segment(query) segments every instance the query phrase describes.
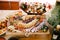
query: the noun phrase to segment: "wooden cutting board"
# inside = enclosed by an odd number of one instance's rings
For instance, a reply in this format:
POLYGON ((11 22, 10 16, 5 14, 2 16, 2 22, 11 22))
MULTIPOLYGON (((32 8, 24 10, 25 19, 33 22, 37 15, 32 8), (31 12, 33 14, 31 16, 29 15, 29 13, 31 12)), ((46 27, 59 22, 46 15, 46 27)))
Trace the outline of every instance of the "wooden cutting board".
POLYGON ((51 40, 51 35, 49 31, 45 32, 44 32, 38 31, 40 32, 30 33, 32 32, 28 33, 27 34, 27 36, 25 35, 26 33, 22 32, 18 33, 9 32, 11 33, 6 33, 5 38, 7 39, 13 36, 19 36, 21 38, 18 40, 51 40))

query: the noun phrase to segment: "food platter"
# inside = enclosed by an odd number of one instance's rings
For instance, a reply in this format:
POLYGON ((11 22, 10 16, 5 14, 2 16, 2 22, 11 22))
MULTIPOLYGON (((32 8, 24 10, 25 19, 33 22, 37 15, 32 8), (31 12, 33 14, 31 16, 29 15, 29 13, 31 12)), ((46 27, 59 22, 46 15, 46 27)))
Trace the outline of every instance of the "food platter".
POLYGON ((22 12, 21 11, 19 12, 14 15, 9 16, 8 21, 8 27, 9 31, 15 30, 15 31, 19 30, 20 31, 24 31, 31 30, 36 27, 41 25, 39 24, 43 22, 44 19, 45 21, 45 15, 22 15, 22 12))
MULTIPOLYGON (((35 14, 38 15, 36 14, 41 15, 46 12, 46 4, 44 4, 36 2, 32 3, 33 2, 29 3, 25 2, 26 3, 21 3, 21 6, 20 6, 23 11, 24 11, 28 14, 33 14, 31 15, 35 14)), ((51 5, 49 5, 48 9, 49 7, 49 11, 51 9, 51 5)))
POLYGON ((50 11, 50 10, 54 8, 56 0, 55 2, 54 0, 50 2, 48 0, 46 1, 47 0, 41 1, 43 0, 37 0, 39 1, 35 0, 34 1, 32 0, 33 1, 25 0, 21 0, 20 3, 20 8, 25 12, 30 15, 41 15, 45 13, 50 11))

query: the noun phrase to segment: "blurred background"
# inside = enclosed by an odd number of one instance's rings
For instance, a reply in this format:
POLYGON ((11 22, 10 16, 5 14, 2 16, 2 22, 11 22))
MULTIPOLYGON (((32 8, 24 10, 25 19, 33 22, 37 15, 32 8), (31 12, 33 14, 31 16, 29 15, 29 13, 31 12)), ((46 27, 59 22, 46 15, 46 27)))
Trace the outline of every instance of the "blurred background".
POLYGON ((53 11, 51 12, 52 14, 51 18, 48 20, 49 23, 55 27, 56 27, 57 24, 60 24, 60 1, 58 0, 56 3, 56 5, 53 11))

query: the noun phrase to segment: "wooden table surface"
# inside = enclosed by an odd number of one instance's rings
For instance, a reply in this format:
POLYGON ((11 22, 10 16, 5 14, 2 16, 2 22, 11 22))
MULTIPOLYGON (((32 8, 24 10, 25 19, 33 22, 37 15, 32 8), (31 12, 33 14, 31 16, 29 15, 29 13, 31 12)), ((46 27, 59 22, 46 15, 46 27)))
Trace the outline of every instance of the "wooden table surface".
POLYGON ((51 40, 51 35, 49 31, 45 32, 44 32, 38 31, 40 32, 36 32, 32 33, 33 32, 27 33, 23 32, 17 33, 11 32, 5 33, 7 34, 3 37, 7 38, 5 39, 8 40, 9 37, 15 36, 19 36, 20 38, 20 40, 51 40))

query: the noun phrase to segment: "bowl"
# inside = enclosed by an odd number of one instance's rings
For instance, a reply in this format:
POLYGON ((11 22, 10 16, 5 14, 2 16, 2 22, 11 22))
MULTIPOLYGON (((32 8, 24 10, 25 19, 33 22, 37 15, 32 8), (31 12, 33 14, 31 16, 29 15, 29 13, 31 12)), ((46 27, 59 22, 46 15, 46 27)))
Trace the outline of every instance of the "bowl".
POLYGON ((50 13, 52 9, 54 9, 56 2, 56 0, 51 0, 53 1, 49 0, 47 0, 41 1, 43 0, 37 0, 39 1, 36 0, 32 1, 34 0, 29 1, 31 0, 20 0, 19 6, 20 4, 20 9, 21 9, 25 12, 30 15, 42 15, 42 14, 50 11, 50 13))

